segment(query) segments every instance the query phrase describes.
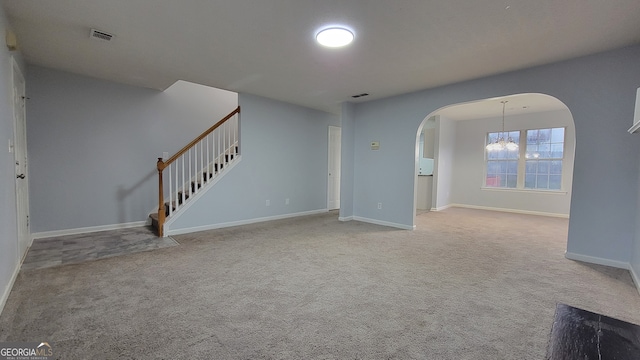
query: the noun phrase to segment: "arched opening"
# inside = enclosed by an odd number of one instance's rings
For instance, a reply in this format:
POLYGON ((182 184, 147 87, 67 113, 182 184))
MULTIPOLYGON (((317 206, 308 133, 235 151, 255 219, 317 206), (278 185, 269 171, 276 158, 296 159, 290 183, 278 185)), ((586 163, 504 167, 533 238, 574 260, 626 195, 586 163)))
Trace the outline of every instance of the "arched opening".
POLYGON ((568 107, 558 99, 549 95, 529 93, 506 96, 450 105, 434 111, 423 120, 416 133, 414 210, 417 215, 430 211, 440 211, 452 206, 569 218, 575 149, 575 125, 568 107), (518 146, 516 150, 492 152, 486 148, 486 144, 502 136, 506 139, 514 138, 518 146))

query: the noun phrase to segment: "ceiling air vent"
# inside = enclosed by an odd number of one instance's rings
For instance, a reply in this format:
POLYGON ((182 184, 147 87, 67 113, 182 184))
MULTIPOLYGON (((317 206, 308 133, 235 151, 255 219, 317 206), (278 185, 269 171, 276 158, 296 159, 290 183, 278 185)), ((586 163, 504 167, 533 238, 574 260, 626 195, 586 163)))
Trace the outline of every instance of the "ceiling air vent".
POLYGON ((94 29, 93 29, 91 29, 90 36, 90 38, 105 41, 111 41, 114 36, 114 35, 98 30, 94 29))
POLYGON ((367 93, 361 93, 363 94, 353 95, 352 98, 358 98, 370 95, 367 93))

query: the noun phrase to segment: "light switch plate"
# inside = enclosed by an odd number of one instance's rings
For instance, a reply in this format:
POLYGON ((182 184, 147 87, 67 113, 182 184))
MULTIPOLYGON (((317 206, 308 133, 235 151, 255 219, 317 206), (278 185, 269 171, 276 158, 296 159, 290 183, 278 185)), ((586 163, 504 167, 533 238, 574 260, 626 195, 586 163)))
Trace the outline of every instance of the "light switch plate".
POLYGON ((371 150, 379 150, 380 146, 380 143, 377 141, 372 141, 371 144, 371 150))

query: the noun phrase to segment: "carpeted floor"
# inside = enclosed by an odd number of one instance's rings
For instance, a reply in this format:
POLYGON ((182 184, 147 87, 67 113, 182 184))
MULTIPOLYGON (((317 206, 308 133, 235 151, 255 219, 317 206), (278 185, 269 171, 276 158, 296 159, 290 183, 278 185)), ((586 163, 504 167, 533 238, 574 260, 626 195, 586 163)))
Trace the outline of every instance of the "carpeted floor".
POLYGON ((107 231, 43 238, 34 240, 21 267, 23 271, 84 262, 99 259, 158 249, 178 245, 171 237, 158 238, 154 229, 148 226, 107 231))
POLYGON ((177 236, 178 246, 72 265, 21 272, 0 319, 0 341, 48 341, 59 359, 378 359, 544 359, 557 303, 564 303, 633 323, 640 324, 640 297, 627 271, 571 261, 564 258, 568 220, 465 209, 450 209, 418 215, 416 231, 397 230, 353 221, 340 223, 335 212, 325 214, 177 236))

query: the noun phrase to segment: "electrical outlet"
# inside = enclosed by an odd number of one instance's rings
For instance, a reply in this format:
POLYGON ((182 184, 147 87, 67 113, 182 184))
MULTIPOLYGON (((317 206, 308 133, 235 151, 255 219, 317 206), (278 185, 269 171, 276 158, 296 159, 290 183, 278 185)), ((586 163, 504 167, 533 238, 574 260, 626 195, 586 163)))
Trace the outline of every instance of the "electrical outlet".
POLYGON ((290 201, 289 198, 286 198, 285 201, 285 205, 289 205, 290 201))
POLYGON ((382 209, 382 203, 378 203, 377 207, 378 209, 382 209))
POLYGON ((266 206, 270 206, 270 200, 266 200, 266 206))

